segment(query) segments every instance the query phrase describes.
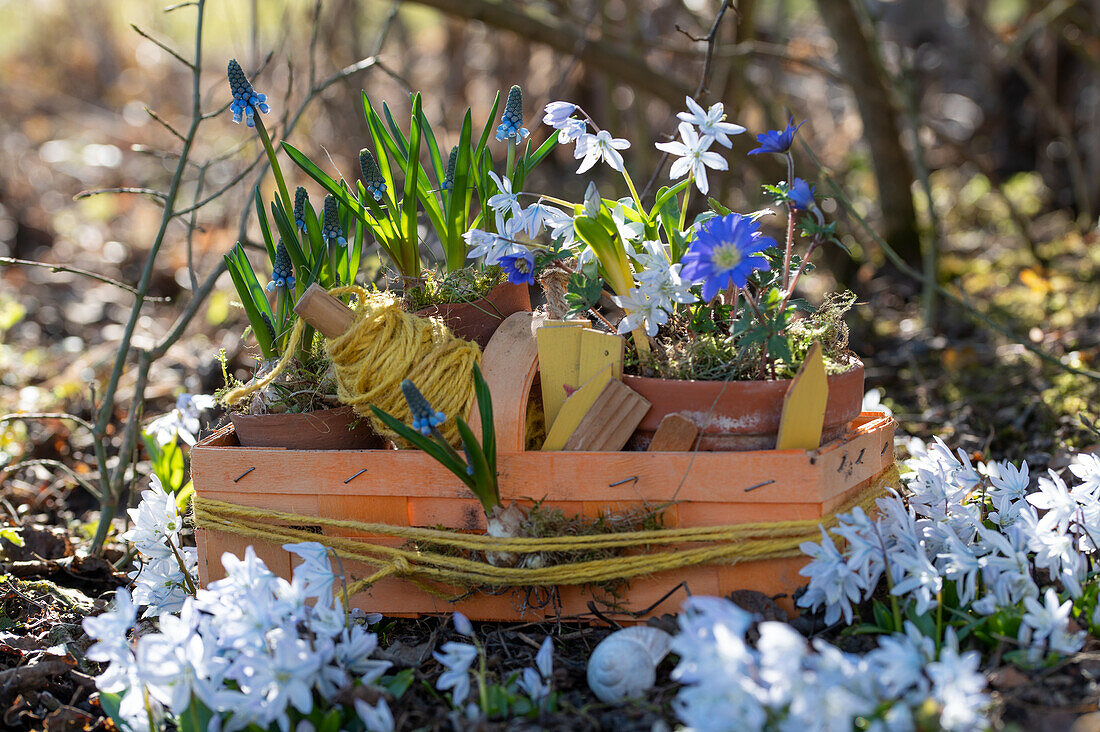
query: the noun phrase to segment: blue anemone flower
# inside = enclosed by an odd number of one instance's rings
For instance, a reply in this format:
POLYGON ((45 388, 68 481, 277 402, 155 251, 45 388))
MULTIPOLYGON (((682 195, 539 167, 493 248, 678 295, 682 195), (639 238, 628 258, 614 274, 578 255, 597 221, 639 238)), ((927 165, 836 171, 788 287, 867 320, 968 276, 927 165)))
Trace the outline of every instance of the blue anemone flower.
POLYGON ((272 280, 268 282, 266 289, 270 292, 282 287, 292 289, 295 284, 295 279, 293 275, 293 266, 285 245, 281 238, 276 248, 276 256, 273 265, 272 280))
POLYGON ((535 258, 533 253, 528 251, 518 254, 501 256, 497 263, 507 275, 510 283, 534 285, 535 281, 535 258))
POLYGON ((804 180, 800 178, 795 178, 788 191, 788 199, 792 209, 797 210, 809 211, 814 207, 815 203, 814 197, 815 187, 811 186, 804 180))
POLYGON ((496 131, 496 140, 501 141, 510 138, 515 138, 517 142, 527 137, 531 133, 523 126, 522 97, 522 89, 517 85, 512 85, 508 95, 505 109, 502 116, 502 120, 496 131))
POLYGON ((793 143, 794 136, 803 124, 805 124, 805 120, 795 125, 792 116, 784 130, 770 130, 757 136, 757 141, 761 146, 749 152, 748 154, 773 153, 786 154, 793 143))
POLYGON ((339 220, 337 208, 337 202, 334 196, 330 194, 325 197, 322 224, 322 239, 330 246, 338 245, 342 247, 347 246, 347 241, 344 235, 339 220))
POLYGON ((699 227, 689 249, 682 258, 681 277, 695 283, 702 283, 703 301, 709 301, 721 290, 732 285, 739 288, 745 286, 749 275, 756 270, 770 270, 770 265, 764 257, 754 255, 769 248, 778 246, 774 239, 763 235, 759 230, 759 223, 740 214, 732 213, 725 216, 712 218, 699 227))
POLYGON ((306 232, 305 210, 305 206, 308 201, 308 193, 304 187, 299 186, 296 190, 294 202, 293 213, 296 225, 299 231, 306 232))
POLYGON ((269 112, 270 108, 266 103, 267 96, 256 92, 248 80, 239 64, 235 59, 231 59, 228 63, 227 73, 233 99, 230 106, 234 122, 239 123, 244 119, 248 127, 254 127, 256 110, 263 114, 269 112))
POLYGON ((402 381, 401 388, 412 415, 412 427, 424 435, 429 435, 432 430, 445 422, 446 416, 443 412, 434 410, 426 398, 408 378, 402 381))
POLYGON ((375 156, 368 149, 364 148, 359 153, 360 172, 366 189, 376 201, 381 202, 386 191, 386 184, 375 156))

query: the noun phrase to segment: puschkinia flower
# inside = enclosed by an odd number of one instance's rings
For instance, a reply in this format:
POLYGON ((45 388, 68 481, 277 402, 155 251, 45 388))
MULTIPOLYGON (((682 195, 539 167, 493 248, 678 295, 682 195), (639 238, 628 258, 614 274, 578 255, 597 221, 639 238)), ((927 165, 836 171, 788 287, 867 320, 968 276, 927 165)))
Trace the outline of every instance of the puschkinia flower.
POLYGON ((322 239, 331 247, 338 246, 343 247, 347 247, 347 241, 343 233, 338 214, 337 199, 330 194, 325 196, 322 223, 322 239))
POLYGON ((756 154, 767 153, 786 154, 793 143, 794 136, 803 124, 805 124, 805 120, 796 125, 792 116, 784 130, 770 130, 757 136, 757 142, 761 145, 747 154, 756 154))
POLYGON ((488 199, 488 204, 493 211, 501 215, 508 213, 515 218, 521 211, 522 207, 518 199, 519 191, 513 191, 512 182, 507 176, 499 176, 494 172, 490 170, 489 175, 499 191, 488 199))
POLYGON ((377 161, 373 153, 364 147, 359 154, 360 172, 367 192, 371 194, 375 201, 382 201, 386 191, 386 185, 377 161))
POLYGON ((436 688, 441 691, 451 690, 453 707, 461 708, 469 694, 470 688, 469 667, 479 654, 476 647, 465 643, 447 642, 442 647, 443 653, 434 652, 433 656, 445 669, 436 682, 436 688))
POLYGON ((686 97, 685 101, 689 111, 678 113, 677 117, 684 122, 696 126, 701 137, 705 140, 707 145, 715 141, 727 148, 732 148, 732 142, 728 136, 741 134, 747 130, 743 126, 725 121, 724 105, 720 102, 710 106, 706 112, 692 97, 686 97))
POLYGON ((556 129, 560 130, 568 124, 572 118, 573 113, 577 110, 577 105, 569 102, 559 101, 547 103, 545 108, 545 112, 542 122, 556 129))
POLYGON ((412 417, 412 427, 425 435, 431 434, 432 430, 445 422, 447 416, 442 412, 434 410, 428 401, 410 379, 404 379, 401 384, 402 392, 408 404, 412 417))
POLYGON ((673 639, 671 649, 680 659, 671 677, 682 684, 672 706, 680 721, 696 732, 727 732, 731 730, 916 730, 918 717, 937 729, 972 732, 989 728, 984 716, 990 700, 984 691, 987 681, 979 668, 981 657, 976 651, 960 653, 955 635, 950 629, 939 653, 932 639, 924 638, 912 623, 907 623, 904 633, 879 636, 879 646, 863 656, 847 653, 818 638, 810 644, 786 622, 753 622, 753 617, 726 599, 696 596, 687 601, 679 619, 680 631, 673 639), (759 638, 751 645, 745 634, 754 626, 759 638))
POLYGON ((547 636, 536 655, 536 666, 525 668, 518 682, 521 689, 526 693, 533 703, 538 704, 550 694, 553 669, 553 645, 551 637, 547 636))
POLYGON ((709 184, 706 169, 728 170, 728 162, 717 153, 707 151, 713 140, 708 137, 700 137, 693 126, 682 121, 678 127, 681 140, 655 144, 657 148, 679 158, 672 164, 669 176, 673 179, 678 179, 690 174, 700 192, 706 195, 709 191, 709 184))
POLYGON ((395 721, 386 700, 382 698, 373 707, 361 699, 354 700, 354 706, 357 714, 364 725, 366 732, 395 732, 395 721))
POLYGON ((276 248, 276 255, 273 267, 272 278, 267 284, 266 288, 268 292, 273 292, 280 288, 286 288, 289 290, 293 290, 295 284, 292 263, 284 243, 280 238, 276 248))
POLYGON ((513 85, 509 91, 504 112, 496 133, 496 140, 501 141, 508 139, 513 139, 517 142, 526 138, 531 133, 523 126, 522 95, 521 86, 513 85))
POLYGON ((216 404, 215 397, 208 395, 184 393, 177 397, 176 408, 153 420, 144 427, 144 432, 155 439, 159 445, 166 445, 178 438, 188 445, 193 445, 197 442, 201 426, 200 415, 202 411, 212 409, 216 404))
POLYGON ((630 142, 623 138, 614 138, 607 130, 602 130, 596 134, 584 133, 578 137, 574 155, 576 159, 583 159, 577 171, 578 175, 586 172, 601 160, 606 163, 617 172, 623 172, 625 162, 619 151, 630 148, 630 142))
POLYGON ((261 113, 268 113, 270 109, 266 102, 266 95, 256 93, 236 59, 231 59, 228 63, 228 69, 227 73, 233 99, 230 106, 234 122, 239 123, 244 119, 248 127, 252 127, 256 124, 254 116, 257 109, 261 113))
POLYGON ((308 202, 308 193, 304 187, 298 186, 295 192, 293 214, 298 231, 302 232, 306 232, 305 207, 308 202))
POLYGON ((686 280, 703 284, 702 299, 708 303, 720 290, 731 286, 739 288, 746 286, 748 276, 755 270, 769 270, 770 266, 764 257, 755 255, 769 248, 778 246, 775 240, 762 234, 759 230, 759 223, 737 213, 732 213, 725 216, 712 218, 699 227, 687 253, 683 257, 681 275, 686 280))
POLYGON ((507 275, 509 282, 513 284, 535 285, 535 258, 533 253, 529 251, 522 252, 524 253, 503 256, 498 260, 498 264, 507 275))
POLYGON ((815 188, 811 186, 804 180, 800 178, 795 178, 788 191, 788 197, 792 210, 810 211, 815 205, 814 194, 815 188))

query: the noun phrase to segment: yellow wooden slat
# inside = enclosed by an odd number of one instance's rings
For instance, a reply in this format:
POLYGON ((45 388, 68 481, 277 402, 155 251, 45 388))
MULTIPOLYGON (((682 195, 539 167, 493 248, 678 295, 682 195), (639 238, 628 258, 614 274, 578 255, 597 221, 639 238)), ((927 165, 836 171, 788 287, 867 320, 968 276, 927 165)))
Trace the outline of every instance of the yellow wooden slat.
POLYGON ((815 342, 788 388, 784 401, 776 449, 802 449, 811 450, 819 448, 828 397, 828 383, 820 344, 815 342))

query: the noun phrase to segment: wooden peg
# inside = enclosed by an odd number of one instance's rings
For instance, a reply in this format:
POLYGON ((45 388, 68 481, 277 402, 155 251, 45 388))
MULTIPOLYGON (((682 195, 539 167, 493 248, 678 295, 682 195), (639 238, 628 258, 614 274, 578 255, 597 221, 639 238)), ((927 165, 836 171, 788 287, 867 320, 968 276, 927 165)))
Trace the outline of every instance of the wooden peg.
POLYGON ((820 344, 816 341, 811 347, 803 363, 788 388, 784 400, 776 448, 780 450, 791 449, 815 450, 820 446, 828 395, 828 383, 820 344))
POLYGON ((314 282, 305 292, 294 307, 294 311, 300 318, 323 334, 327 338, 336 338, 344 334, 352 325, 355 317, 353 311, 314 282))
POLYGON ((670 413, 663 417, 647 450, 651 452, 670 451, 687 451, 692 449, 698 435, 698 428, 692 420, 680 413, 670 413))
POLYGON ((585 415, 578 426, 564 446, 562 450, 581 451, 612 452, 621 450, 651 406, 650 402, 618 380, 613 379, 607 382, 592 407, 585 415))

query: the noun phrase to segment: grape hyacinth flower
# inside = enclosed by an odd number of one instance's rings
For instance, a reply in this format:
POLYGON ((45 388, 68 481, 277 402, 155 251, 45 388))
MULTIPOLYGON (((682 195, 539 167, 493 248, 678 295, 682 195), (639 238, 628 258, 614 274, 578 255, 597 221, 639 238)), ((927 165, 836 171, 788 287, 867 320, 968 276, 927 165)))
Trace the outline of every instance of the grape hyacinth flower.
POLYGON ((529 131, 523 127, 522 91, 519 85, 513 85, 509 91, 501 122, 497 129, 496 138, 499 142, 513 137, 517 143, 530 135, 529 131))
POLYGON ((360 170, 367 192, 371 194, 375 200, 381 202, 386 191, 386 185, 375 156, 369 150, 364 148, 359 153, 360 170))
POLYGON ((759 223, 736 212, 725 216, 713 218, 700 226, 688 251, 682 258, 681 276, 688 281, 703 284, 702 295, 704 301, 710 301, 720 290, 730 286, 741 288, 746 285, 748 276, 755 270, 769 270, 770 266, 764 257, 754 255, 769 248, 778 246, 775 240, 759 231, 759 223))
POLYGON ((322 238, 330 247, 338 245, 345 248, 347 241, 343 234, 338 215, 337 202, 334 196, 330 194, 325 197, 322 230, 322 238))
POLYGON ((442 190, 453 190, 455 170, 457 164, 458 146, 453 146, 449 155, 445 176, 441 186, 442 190))
POLYGON ((233 100, 230 106, 234 122, 240 123, 243 118, 249 128, 255 126, 254 116, 257 110, 261 113, 268 113, 270 109, 266 102, 266 95, 256 93, 236 59, 231 59, 228 63, 228 79, 230 84, 233 100))
POLYGON ((745 127, 733 123, 725 122, 724 105, 720 102, 711 106, 705 111, 692 97, 686 97, 686 102, 689 112, 681 112, 676 116, 684 122, 694 125, 699 128, 699 133, 706 142, 707 146, 712 142, 717 142, 727 148, 732 148, 732 142, 729 138, 730 135, 737 135, 746 131, 745 127))
POLYGON ((445 422, 446 416, 443 412, 434 410, 426 398, 409 379, 404 379, 401 385, 402 392, 408 404, 412 417, 412 427, 425 436, 431 434, 433 430, 445 422))
POLYGON ((528 250, 522 253, 503 256, 498 260, 498 264, 506 273, 511 284, 520 284, 535 285, 535 258, 533 253, 528 250))
POLYGON ((695 128, 686 122, 681 122, 678 127, 681 140, 655 144, 656 148, 679 158, 672 164, 669 175, 671 179, 678 179, 690 174, 701 194, 709 193, 709 184, 706 171, 708 167, 715 170, 728 170, 728 162, 717 153, 707 151, 713 139, 706 136, 700 137, 695 128))
POLYGON ((308 193, 304 187, 299 186, 296 190, 294 201, 293 216, 298 230, 303 233, 306 231, 305 210, 305 206, 308 201, 308 193))
POLYGON ((291 261, 285 245, 281 238, 277 244, 275 260, 273 265, 272 280, 268 282, 266 288, 268 292, 272 292, 279 288, 283 288, 292 289, 295 284, 295 279, 293 275, 293 269, 291 261))
POLYGON ((750 155, 755 154, 767 153, 786 154, 793 143, 794 136, 803 124, 805 124, 805 120, 794 126, 794 120, 792 116, 784 130, 770 130, 757 136, 757 141, 761 146, 749 152, 750 155))
POLYGON ((788 191, 788 199, 792 210, 811 211, 815 205, 814 197, 815 187, 811 186, 804 180, 800 178, 795 178, 788 191))

